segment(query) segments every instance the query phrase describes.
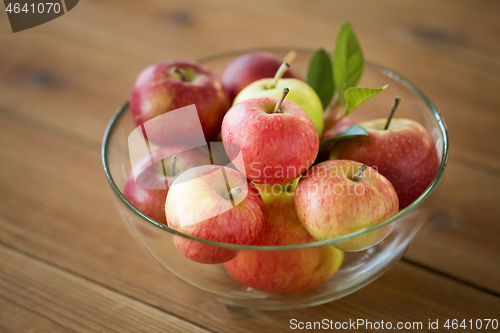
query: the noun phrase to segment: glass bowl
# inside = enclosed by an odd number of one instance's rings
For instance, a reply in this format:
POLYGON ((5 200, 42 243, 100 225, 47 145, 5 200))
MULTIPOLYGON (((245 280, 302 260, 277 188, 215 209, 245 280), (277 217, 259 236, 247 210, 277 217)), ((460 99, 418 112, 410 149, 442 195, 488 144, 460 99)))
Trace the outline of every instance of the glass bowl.
MULTIPOLYGON (((428 221, 435 206, 439 187, 446 167, 448 151, 447 131, 442 116, 432 102, 414 85, 397 74, 379 65, 367 61, 363 77, 358 86, 377 87, 390 84, 386 90, 356 110, 350 117, 357 122, 378 118, 386 118, 395 96, 401 96, 403 100, 396 116, 413 119, 424 125, 432 136, 439 154, 440 168, 434 180, 418 199, 394 216, 371 227, 338 238, 305 244, 285 246, 246 246, 214 242, 183 234, 146 216, 125 198, 122 192, 127 176, 131 168, 128 147, 128 136, 135 127, 127 101, 113 116, 105 132, 102 149, 102 157, 104 168, 113 198, 123 220, 137 240, 154 258, 157 262, 182 281, 196 291, 228 304, 263 309, 287 309, 318 305, 338 299, 356 291, 378 278, 398 261, 404 254, 420 228, 428 221), (380 243, 363 251, 344 253, 340 268, 325 282, 305 292, 285 295, 276 295, 255 290, 237 282, 226 271, 223 264, 202 264, 189 260, 180 253, 174 245, 173 238, 179 236, 218 247, 282 258, 300 258, 319 252, 324 253, 337 244, 384 227, 392 228, 392 232, 380 243)), ((242 50, 203 58, 198 61, 220 75, 228 64, 238 56, 253 50, 242 50)), ((295 48, 297 55, 292 64, 294 70, 305 76, 312 50, 295 48)), ((282 58, 290 48, 265 49, 282 58)))

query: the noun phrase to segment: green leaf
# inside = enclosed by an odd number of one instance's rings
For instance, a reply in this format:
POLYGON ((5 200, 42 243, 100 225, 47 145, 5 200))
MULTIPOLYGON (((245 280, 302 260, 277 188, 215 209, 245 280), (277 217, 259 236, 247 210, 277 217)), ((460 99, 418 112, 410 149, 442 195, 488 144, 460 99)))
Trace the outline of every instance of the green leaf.
POLYGON ((362 75, 364 67, 364 56, 360 45, 352 27, 347 21, 341 27, 337 36, 335 49, 333 53, 334 58, 333 65, 334 84, 339 96, 339 105, 345 105, 345 92, 348 88, 356 86, 362 75))
POLYGON ((317 49, 310 60, 307 75, 307 84, 312 87, 319 97, 322 103, 323 109, 324 109, 328 106, 332 99, 334 94, 334 84, 331 60, 325 49, 317 49))
POLYGON ((386 89, 389 85, 386 85, 381 88, 370 88, 354 87, 348 88, 345 92, 345 98, 347 105, 347 107, 344 113, 346 116, 359 106, 378 94, 382 91, 386 89))
POLYGON ((340 140, 349 139, 358 136, 362 135, 364 136, 368 136, 368 132, 362 127, 358 125, 354 125, 345 131, 341 133, 334 137, 326 139, 320 142, 319 149, 320 152, 328 148, 332 143, 340 140))

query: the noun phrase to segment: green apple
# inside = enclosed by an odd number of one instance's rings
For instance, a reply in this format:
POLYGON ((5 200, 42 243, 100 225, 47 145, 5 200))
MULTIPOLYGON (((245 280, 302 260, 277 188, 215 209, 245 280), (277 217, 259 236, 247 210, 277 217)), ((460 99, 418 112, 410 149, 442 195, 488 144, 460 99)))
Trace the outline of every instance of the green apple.
POLYGON ((293 78, 288 78, 282 79, 278 69, 278 71, 275 78, 267 78, 258 80, 245 87, 234 99, 233 105, 244 100, 255 97, 267 96, 268 97, 281 97, 284 88, 289 87, 289 92, 286 99, 297 104, 306 112, 312 121, 320 138, 322 134, 324 125, 323 118, 323 107, 320 99, 314 90, 306 82, 293 78))

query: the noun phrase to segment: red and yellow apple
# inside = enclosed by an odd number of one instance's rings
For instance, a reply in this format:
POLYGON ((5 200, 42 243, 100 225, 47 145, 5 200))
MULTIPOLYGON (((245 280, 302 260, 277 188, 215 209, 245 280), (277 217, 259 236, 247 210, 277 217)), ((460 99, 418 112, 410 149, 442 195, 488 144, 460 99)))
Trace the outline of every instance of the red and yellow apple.
POLYGON ((399 208, 402 209, 406 207, 418 198, 430 184, 436 175, 439 168, 439 160, 435 144, 429 132, 417 122, 409 119, 393 119, 385 131, 386 119, 379 119, 362 123, 359 125, 367 130, 369 136, 359 136, 335 143, 330 155, 330 159, 351 159, 368 165, 375 168, 391 182, 399 196, 399 208))
MULTIPOLYGON (((237 145, 243 159, 233 161, 234 165, 252 181, 261 184, 284 184, 289 182, 301 175, 311 166, 315 159, 318 151, 319 143, 318 135, 311 120, 303 110, 296 104, 284 99, 285 93, 281 99, 274 97, 259 97, 248 99, 234 105, 228 112, 224 118, 222 126, 222 140, 237 145)), ((232 159, 233 152, 228 151, 228 156, 232 159)))
MULTIPOLYGON (((165 210, 168 226, 178 231, 188 235, 216 242, 244 245, 253 243, 261 231, 264 219, 264 205, 262 199, 256 190, 244 176, 237 171, 227 167, 207 165, 190 169, 178 176, 169 189, 166 201, 165 210)), ((209 264, 222 263, 234 258, 236 254, 235 250, 209 244, 179 236, 174 236, 174 245, 188 258, 197 262, 209 264)))
MULTIPOLYGON (((320 241, 340 237, 370 227, 392 216, 398 212, 398 198, 395 189, 388 180, 374 169, 357 162, 349 160, 329 160, 312 167, 307 174, 302 176, 296 188, 295 201, 295 206, 298 217, 304 227, 315 239, 320 241)), ((382 241, 390 232, 393 227, 389 225, 336 244, 337 248, 346 251, 358 251, 366 249, 382 241)))
POLYGON ((203 66, 193 61, 187 60, 174 60, 156 63, 143 70, 136 79, 130 99, 130 109, 136 125, 141 125, 156 117, 171 111, 194 104, 197 110, 198 117, 187 117, 182 113, 178 113, 162 122, 155 123, 154 128, 148 128, 148 139, 158 144, 166 144, 177 143, 184 144, 191 141, 193 133, 199 130, 200 121, 207 142, 215 140, 218 135, 224 115, 230 107, 229 96, 219 77, 203 66))

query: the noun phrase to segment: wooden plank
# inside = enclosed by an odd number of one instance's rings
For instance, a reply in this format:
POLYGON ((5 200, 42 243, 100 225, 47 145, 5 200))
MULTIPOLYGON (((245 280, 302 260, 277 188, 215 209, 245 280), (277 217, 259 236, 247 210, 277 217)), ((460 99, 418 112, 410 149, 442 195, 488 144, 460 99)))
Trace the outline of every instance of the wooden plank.
POLYGON ((209 332, 201 328, 155 308, 87 280, 81 277, 36 260, 24 254, 0 245, 0 331, 5 332, 153 332, 209 332))
POLYGON ((475 166, 456 162, 452 156, 442 188, 436 210, 429 222, 415 239, 405 257, 410 260, 435 270, 499 294, 500 290, 500 268, 498 256, 494 254, 499 252, 499 240, 500 203, 500 178, 496 176, 492 178, 490 170, 479 170, 475 166))
POLYGON ((500 125, 496 112, 500 97, 495 91, 500 82, 500 67, 496 37, 498 28, 495 24, 498 11, 491 10, 492 4, 486 3, 478 7, 467 1, 457 2, 428 0, 414 5, 413 10, 406 10, 401 2, 386 0, 385 5, 368 1, 356 6, 364 10, 351 10, 350 5, 322 1, 316 7, 299 1, 286 6, 282 2, 260 4, 266 11, 258 10, 259 4, 195 2, 190 6, 155 1, 146 6, 141 2, 121 2, 119 7, 112 1, 81 4, 71 20, 55 20, 53 27, 57 33, 44 35, 26 34, 0 36, 5 47, 0 50, 0 70, 5 73, 0 81, 0 105, 63 128, 95 141, 99 141, 106 123, 114 110, 128 95, 134 78, 143 67, 157 60, 178 57, 196 57, 229 49, 282 44, 331 47, 337 25, 346 18, 354 22, 367 57, 400 72, 413 81, 431 97, 442 111, 449 126, 453 153, 472 162, 500 170, 500 146, 483 143, 500 141, 500 132, 496 130, 500 125), (261 17, 257 32, 252 15, 235 16, 234 12, 254 12, 261 17), (187 14, 187 24, 177 25, 168 20, 187 14), (238 34, 227 34, 227 26, 237 21, 238 34), (280 25, 289 29, 272 29, 277 19, 280 25), (259 34, 260 29, 274 33, 259 34), (282 15, 273 15, 280 10, 284 11, 282 15), (139 23, 133 25, 127 24, 133 20, 139 23), (121 45, 128 45, 125 53, 121 45), (214 13, 209 18, 203 13, 214 13), (303 24, 291 24, 292 20, 303 24))
MULTIPOLYGON (((447 319, 472 320, 495 317, 500 312, 500 299, 404 263, 399 264, 371 285, 346 298, 314 308, 274 312, 259 311, 224 306, 197 295, 190 295, 191 292, 157 272, 152 261, 146 260, 149 264, 144 267, 149 278, 140 279, 137 275, 130 283, 142 284, 144 289, 152 288, 157 292, 142 301, 158 303, 167 310, 187 316, 188 320, 211 326, 218 332, 254 332, 256 328, 263 332, 282 332, 289 331, 291 320, 295 319, 300 322, 330 320, 337 322, 355 321, 361 319, 372 322, 391 322, 394 326, 399 322, 421 323, 426 326, 429 320, 439 320, 442 326, 447 319), (191 309, 187 310, 168 299, 171 292, 179 287, 184 294, 180 302, 191 301, 191 309)), ((54 332, 92 332, 97 331, 142 332, 206 332, 195 326, 138 301, 117 293, 81 277, 46 264, 0 245, 0 328, 7 332, 17 332, 32 329, 54 332)), ((136 268, 137 261, 129 262, 130 268, 136 268)), ((121 287, 113 281, 111 288, 121 287)), ((123 289, 125 293, 131 292, 127 287, 123 289)), ((440 331, 445 331, 441 325, 440 331)))
POLYGON ((137 2, 115 0, 82 6, 71 20, 54 22, 53 28, 58 30, 62 25, 83 39, 92 40, 110 51, 125 42, 135 46, 128 53, 135 55, 145 50, 152 55, 157 55, 176 46, 181 39, 193 43, 183 43, 177 52, 207 49, 211 52, 217 52, 218 47, 228 45, 227 41, 233 38, 239 47, 245 47, 259 39, 270 42, 272 37, 282 45, 293 39, 300 41, 300 45, 314 45, 311 40, 324 39, 328 35, 332 41, 335 33, 332 29, 341 21, 348 20, 365 29, 375 30, 391 39, 403 38, 433 47, 438 46, 463 55, 471 55, 499 64, 500 45, 496 40, 500 29, 497 23, 500 16, 498 3, 489 2, 441 0, 437 1, 425 0, 410 4, 394 0, 384 0, 375 3, 369 0, 359 1, 354 5, 348 2, 336 3, 325 0, 312 3, 300 0, 290 1, 256 1, 253 6, 247 3, 190 1, 181 3, 158 1, 137 2), (238 33, 228 34, 227 26, 237 27, 238 33), (137 25, 126 24, 133 13, 137 25), (224 38, 214 38, 217 32, 224 32, 224 38), (98 41, 96 31, 105 33, 98 41), (286 29, 275 29, 286 22, 286 29), (88 19, 92 19, 93 25, 87 25, 88 19), (110 18, 109 13, 115 14, 110 18))
MULTIPOLYGON (((123 295, 117 293, 74 274, 36 260, 31 257, 0 245, 0 329, 4 332, 27 332, 31 331, 67 332, 208 332, 202 329, 157 309, 123 295)), ((428 319, 439 320, 442 326, 449 317, 469 320, 486 317, 495 317, 500 308, 500 300, 460 285, 452 281, 434 276, 409 265, 398 265, 385 276, 369 287, 339 301, 311 309, 291 311, 269 312, 241 309, 230 307, 226 308, 226 316, 237 322, 245 321, 249 319, 262 321, 265 332, 277 332, 288 331, 292 319, 299 321, 319 321, 326 319, 342 322, 352 320, 362 319, 372 322, 405 322, 428 324, 428 319), (394 284, 393 280, 398 279, 406 283, 394 284), (407 310, 398 309, 402 302, 407 310), (422 306, 418 311, 414 311, 413 306, 422 306), (429 285, 433 285, 432 290, 428 290, 429 285), (406 278, 412 276, 411 281, 406 278)), ((238 332, 253 332, 253 327, 239 327, 238 332)))
MULTIPOLYGON (((376 283, 343 300, 312 309, 274 313, 228 308, 190 292, 141 253, 125 230, 110 202, 99 162, 98 147, 104 127, 115 108, 127 97, 132 81, 142 67, 156 60, 175 57, 194 57, 236 48, 280 44, 332 47, 336 25, 347 18, 354 23, 368 58, 383 64, 405 75, 428 93, 445 115, 450 131, 452 154, 449 171, 434 218, 415 241, 406 258, 487 290, 499 294, 498 240, 499 194, 500 146, 484 142, 499 142, 497 107, 500 101, 496 88, 499 84, 498 1, 424 0, 408 9, 407 4, 392 0, 376 3, 365 1, 351 5, 334 2, 260 2, 249 4, 229 2, 150 2, 148 7, 141 2, 111 1, 81 3, 69 16, 52 22, 53 34, 2 34, 0 53, 0 113, 0 162, 2 173, 0 181, 0 239, 5 243, 181 317, 217 331, 285 331, 291 318, 306 320, 329 318, 340 320, 363 317, 375 321, 383 317, 392 320, 492 316, 498 313, 498 299, 404 263, 399 264, 376 283), (228 26, 239 28, 227 34, 228 26)), ((25 319, 30 314, 11 302, 12 314, 25 319)), ((37 322, 55 332, 58 328, 38 317, 37 322)), ((17 332, 25 327, 11 328, 17 332)))
POLYGON ((74 331, 62 326, 48 318, 33 311, 6 298, 0 297, 0 332, 4 333, 27 332, 36 332, 35 327, 38 331, 43 332, 63 333, 70 332, 76 332, 74 331))
MULTIPOLYGON (((364 319, 371 322, 390 321, 395 329, 397 322, 422 322, 424 331, 430 331, 428 327, 429 320, 434 321, 439 320, 439 331, 449 331, 442 326, 447 320, 455 318, 460 321, 481 318, 489 315, 493 318, 497 318, 500 304, 499 298, 480 293, 474 290, 460 286, 455 282, 429 273, 405 263, 399 263, 383 276, 367 287, 347 297, 323 306, 291 312, 287 311, 272 313, 270 317, 274 318, 284 327, 289 327, 290 318, 295 318, 299 321, 320 321, 325 318, 335 321, 345 322, 351 320, 364 319)), ((365 327, 361 327, 360 331, 377 331, 365 327)), ((403 331, 419 331, 414 325, 415 329, 408 329, 403 331)), ((489 331, 494 331, 490 327, 489 331)))
MULTIPOLYGON (((10 145, 1 147, 0 156, 2 175, 0 182, 0 237, 3 243, 50 262, 111 288, 214 331, 244 332, 248 329, 273 332, 285 329, 291 317, 304 321, 324 315, 339 320, 363 316, 371 320, 425 320, 436 317, 442 318, 468 314, 473 317, 490 315, 497 307, 498 299, 447 279, 414 267, 407 263, 399 264, 373 285, 347 298, 318 308, 278 313, 274 312, 246 311, 226 307, 190 291, 170 275, 166 275, 160 266, 147 258, 128 234, 110 200, 101 169, 97 147, 81 145, 79 141, 53 134, 13 119, 2 117, 0 123, 0 141, 10 145), (426 309, 420 313, 415 309, 426 309), (466 301, 458 301, 464 296, 466 301)), ((478 248, 483 248, 484 244, 497 244, 498 229, 493 226, 497 221, 487 218, 477 221, 474 228, 490 230, 473 244, 478 248)), ((487 275, 483 266, 481 271, 470 279, 472 283, 483 284, 492 290, 498 290, 495 278, 487 275)), ((480 252, 496 275, 499 268, 495 264, 498 247, 480 252)), ((446 257, 439 270, 452 275, 462 276, 462 272, 446 257)), ((500 181, 497 176, 478 175, 486 180, 479 185, 491 184, 492 188, 500 181)), ((478 172, 471 168, 465 168, 463 175, 459 169, 455 177, 464 178, 471 172, 478 172)), ((495 197, 489 197, 484 204, 495 210, 495 197)), ((471 188, 459 189, 448 195, 464 195, 461 191, 471 191, 471 188)), ((465 221, 472 220, 472 213, 464 209, 465 221)), ((465 240, 471 230, 457 230, 465 240)), ((464 248, 447 247, 448 251, 460 253, 464 248)), ((464 260, 478 260, 472 255, 464 260)), ((434 242, 446 241, 435 237, 434 242)))
MULTIPOLYGON (((28 195, 28 199, 53 208, 52 214, 67 216, 66 206, 74 212, 82 210, 89 214, 100 224, 117 217, 110 208, 108 193, 104 188, 104 182, 97 144, 80 147, 81 142, 70 136, 58 132, 53 136, 43 132, 49 129, 33 131, 37 123, 23 124, 23 118, 9 118, 7 113, 0 125, 0 140, 11 143, 2 149, 0 157, 6 177, 2 181, 8 202, 16 200, 12 193, 18 193, 20 202, 28 195), (53 196, 47 197, 45 193, 49 187, 53 196), (25 192, 23 188, 36 188, 36 191, 25 192), (43 177, 36 177, 34 172, 43 172, 43 177), (65 142, 61 140, 77 140, 73 142, 65 142), (31 142, 38 142, 37 147, 31 142)), ((500 176, 489 171, 462 162, 452 157, 436 211, 438 219, 448 221, 429 225, 415 242, 416 249, 409 254, 411 260, 424 264, 428 264, 433 268, 495 292, 500 292, 500 267, 497 263, 496 253, 500 252, 500 245, 497 241, 500 236, 500 230, 497 224, 500 214, 500 207, 496 204, 499 200, 500 176), (452 259, 460 258, 459 265, 452 259)), ((40 228, 29 219, 21 219, 25 229, 40 228)), ((68 217, 74 223, 80 223, 83 228, 88 222, 84 220, 78 220, 68 217)), ((3 216, 8 216, 9 212, 5 211, 3 216)), ((10 205, 20 205, 13 201, 10 205)), ((69 225, 63 228, 74 228, 69 225)))
POLYGON ((67 38, 62 40, 55 34, 44 34, 44 39, 32 34, 18 36, 21 38, 5 38, 1 42, 4 47, 0 51, 0 92, 0 104, 6 109, 61 130, 73 133, 85 139, 96 143, 101 141, 104 129, 115 110, 128 98, 134 79, 132 74, 123 69, 133 70, 137 73, 142 67, 115 56, 106 56, 106 53, 92 51, 67 38), (59 52, 62 48, 66 52, 59 52))

